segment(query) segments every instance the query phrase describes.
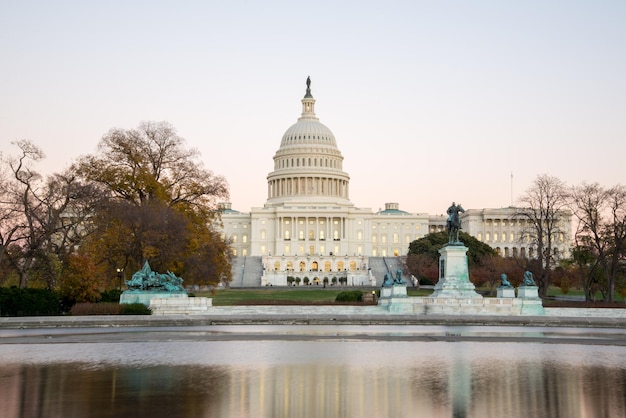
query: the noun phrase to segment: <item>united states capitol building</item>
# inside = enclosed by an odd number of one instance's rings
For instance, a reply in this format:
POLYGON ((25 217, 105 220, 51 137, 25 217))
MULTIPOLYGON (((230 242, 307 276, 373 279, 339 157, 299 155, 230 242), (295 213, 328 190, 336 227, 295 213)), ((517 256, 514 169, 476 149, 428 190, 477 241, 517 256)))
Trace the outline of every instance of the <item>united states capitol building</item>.
MULTIPOLYGON (((306 93, 302 101, 302 112, 296 123, 287 129, 274 156, 274 170, 267 175, 267 199, 263 207, 256 207, 247 212, 235 211, 228 202, 221 203, 222 234, 230 241, 234 257, 231 286, 283 286, 288 285, 329 286, 337 284, 360 286, 380 285, 386 273, 392 274, 403 267, 403 261, 411 242, 433 232, 445 230, 447 217, 440 215, 404 212, 397 203, 385 203, 385 209, 375 212, 370 208, 357 208, 349 199, 350 176, 343 169, 343 158, 332 131, 320 122, 315 112, 315 102, 308 78, 306 93)), ((524 220, 514 219, 515 208, 467 209, 462 215, 462 230, 494 248, 504 257, 534 257, 530 240, 524 237, 524 220)), ((558 240, 558 251, 565 255, 570 251, 571 221, 570 217, 561 228, 564 232, 558 240)))

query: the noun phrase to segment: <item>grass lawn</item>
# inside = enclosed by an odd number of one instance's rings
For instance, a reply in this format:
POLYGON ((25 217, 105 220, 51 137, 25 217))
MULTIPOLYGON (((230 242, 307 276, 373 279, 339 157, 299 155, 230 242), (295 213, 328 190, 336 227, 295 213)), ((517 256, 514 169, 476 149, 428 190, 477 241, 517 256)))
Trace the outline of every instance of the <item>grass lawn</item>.
MULTIPOLYGON (((301 304, 305 305, 316 304, 333 304, 338 293, 345 291, 360 290, 366 293, 374 290, 378 292, 379 288, 337 288, 333 287, 321 288, 283 288, 265 287, 267 288, 249 289, 238 289, 234 288, 217 290, 213 293, 209 292, 196 292, 195 295, 199 297, 207 297, 214 298, 212 302, 214 306, 249 305, 286 304, 301 304)), ((427 289, 422 290, 409 288, 406 293, 410 296, 426 296, 433 292, 427 289)))
MULTIPOLYGON (((279 288, 275 287, 253 288, 240 289, 234 288, 217 290, 213 292, 196 292, 194 296, 203 297, 210 297, 214 306, 253 305, 322 305, 333 304, 338 293, 343 291, 360 290, 364 293, 375 291, 379 294, 379 288, 367 287, 329 287, 325 288, 315 287, 285 287, 279 288)), ((594 304, 574 301, 565 302, 546 299, 543 303, 547 306, 566 306, 594 307, 609 306, 598 302, 594 304)), ((427 296, 432 293, 433 289, 419 289, 407 288, 407 296, 427 296)), ((548 292, 548 296, 559 296, 563 294, 559 288, 553 287, 548 292)), ((566 296, 583 296, 583 291, 571 289, 566 296)), ((623 307, 623 298, 618 297, 617 307, 623 307)), ((476 290, 480 292, 481 288, 476 290)))

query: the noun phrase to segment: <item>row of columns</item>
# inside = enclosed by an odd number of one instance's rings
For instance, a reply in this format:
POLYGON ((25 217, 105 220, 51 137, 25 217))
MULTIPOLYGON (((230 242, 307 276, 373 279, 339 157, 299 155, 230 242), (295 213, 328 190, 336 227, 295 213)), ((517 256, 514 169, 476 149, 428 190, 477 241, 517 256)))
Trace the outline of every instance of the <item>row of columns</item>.
POLYGON ((276 222, 276 236, 281 240, 289 239, 295 241, 301 240, 308 241, 318 241, 322 239, 321 232, 323 232, 323 240, 330 241, 345 239, 346 225, 346 217, 300 217, 296 216, 284 217, 278 217, 278 222, 276 222), (309 232, 310 230, 309 221, 312 220, 315 228, 313 240, 309 238, 309 232), (300 228, 299 221, 304 220, 304 225, 300 228), (334 223, 336 219, 339 223, 335 229, 334 223), (299 232, 304 232, 301 239, 299 232), (321 220, 325 221, 322 228, 321 220), (288 219, 289 224, 285 223, 288 219))
POLYGON ((272 180, 268 181, 268 198, 275 198, 285 196, 302 195, 325 196, 334 196, 348 199, 348 181, 339 179, 320 177, 300 177, 296 178, 288 178, 272 180))

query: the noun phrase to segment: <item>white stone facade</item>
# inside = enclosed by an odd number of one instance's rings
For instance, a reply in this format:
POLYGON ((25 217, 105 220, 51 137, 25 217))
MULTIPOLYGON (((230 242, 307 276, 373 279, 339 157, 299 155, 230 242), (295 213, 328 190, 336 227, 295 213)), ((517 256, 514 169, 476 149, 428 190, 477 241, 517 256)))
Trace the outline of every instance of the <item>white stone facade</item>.
MULTIPOLYGON (((446 218, 422 213, 410 213, 400 210, 397 203, 385 203, 385 210, 374 212, 369 208, 357 208, 349 200, 349 175, 342 170, 343 157, 337 146, 333 133, 315 115, 315 101, 308 86, 302 102, 302 116, 284 134, 279 148, 274 157, 274 170, 268 174, 268 198, 263 207, 252 208, 249 213, 232 210, 230 203, 222 204, 223 235, 232 241, 233 254, 238 257, 262 256, 264 285, 286 285, 289 277, 312 280, 336 279, 365 285, 373 282, 369 272, 369 257, 396 257, 406 255, 410 242, 423 237, 429 233, 444 230, 446 218)), ((467 210, 462 217, 464 231, 497 249, 505 256, 531 254, 530 250, 514 241, 521 236, 522 224, 509 221, 514 212, 514 208, 467 210)), ((562 240, 563 250, 569 249, 569 240, 562 240)))

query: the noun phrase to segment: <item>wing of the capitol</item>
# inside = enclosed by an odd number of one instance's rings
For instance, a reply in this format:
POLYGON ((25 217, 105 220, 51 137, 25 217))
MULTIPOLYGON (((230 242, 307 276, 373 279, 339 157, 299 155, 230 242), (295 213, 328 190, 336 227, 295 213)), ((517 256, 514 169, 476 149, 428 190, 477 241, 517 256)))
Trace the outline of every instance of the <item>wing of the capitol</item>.
MULTIPOLYGON (((302 101, 302 114, 292 126, 287 129, 274 156, 274 170, 267 175, 267 199, 263 207, 256 207, 247 212, 234 211, 228 201, 220 205, 224 237, 230 240, 233 253, 232 286, 274 286, 297 285, 321 286, 334 284, 380 286, 385 273, 402 269, 410 242, 431 233, 446 230, 446 219, 445 215, 429 215, 425 213, 411 213, 401 210, 397 203, 385 203, 385 209, 375 212, 370 208, 357 208, 349 199, 350 176, 343 169, 343 156, 330 129, 320 122, 315 113, 315 100, 311 93, 310 82, 308 78, 306 93, 302 101)), ((467 209, 462 215, 463 231, 494 248, 504 257, 533 257, 533 247, 523 237, 525 227, 524 221, 514 216, 520 209, 509 207, 494 209, 467 209)), ((557 248, 563 254, 568 254, 570 247, 571 218, 565 217, 557 248)))

